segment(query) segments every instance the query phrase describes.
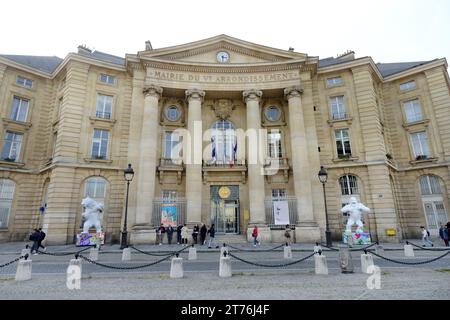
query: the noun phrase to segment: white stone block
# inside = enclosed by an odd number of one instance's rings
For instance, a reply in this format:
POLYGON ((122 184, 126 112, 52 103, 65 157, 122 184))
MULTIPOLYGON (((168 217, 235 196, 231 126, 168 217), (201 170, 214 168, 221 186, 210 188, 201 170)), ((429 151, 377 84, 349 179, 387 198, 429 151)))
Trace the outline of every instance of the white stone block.
POLYGON ((78 259, 71 259, 69 263, 69 266, 76 266, 80 268, 80 272, 82 272, 82 261, 79 257, 78 259))
POLYGON ((406 257, 414 257, 414 250, 412 246, 413 245, 407 244, 405 245, 404 246, 404 253, 406 257))
POLYGON ((31 279, 32 267, 32 260, 26 260, 22 259, 20 260, 19 260, 16 272, 15 279, 17 281, 22 281, 29 280, 31 279))
POLYGON ((98 259, 99 253, 99 249, 95 248, 91 248, 90 250, 89 259, 93 261, 97 261, 98 259))
POLYGON ((190 247, 189 249, 188 260, 197 260, 197 251, 195 247, 190 247))
POLYGON ((322 274, 326 275, 328 274, 328 270, 326 256, 324 255, 315 254, 314 256, 315 266, 315 274, 322 274))
POLYGON ((320 245, 316 245, 315 247, 314 245, 314 252, 317 253, 320 251, 323 251, 321 246, 320 245))
POLYGON ((27 253, 29 257, 31 254, 31 249, 29 248, 24 248, 26 249, 22 249, 21 254, 21 256, 25 256, 27 253))
POLYGON ((122 257, 122 261, 130 261, 131 259, 131 249, 129 248, 124 248, 123 251, 122 257))
POLYGON ((219 273, 219 277, 232 277, 231 260, 229 256, 225 257, 221 256, 220 259, 219 273))
POLYGON ((228 253, 227 254, 228 256, 229 251, 229 247, 225 246, 227 247, 223 247, 223 245, 220 250, 220 257, 223 257, 224 256, 224 252, 228 253))
POLYGON ((172 258, 171 263, 170 278, 182 278, 184 274, 183 271, 183 258, 172 258))
POLYGON ((284 246, 284 259, 292 259, 292 253, 291 246, 284 246))
POLYGON ((369 267, 374 266, 373 259, 372 255, 368 254, 361 254, 361 267, 362 273, 366 273, 367 274, 372 272, 368 272, 369 267))
POLYGON ((376 245, 375 248, 375 253, 380 254, 384 253, 384 247, 381 245, 376 245))

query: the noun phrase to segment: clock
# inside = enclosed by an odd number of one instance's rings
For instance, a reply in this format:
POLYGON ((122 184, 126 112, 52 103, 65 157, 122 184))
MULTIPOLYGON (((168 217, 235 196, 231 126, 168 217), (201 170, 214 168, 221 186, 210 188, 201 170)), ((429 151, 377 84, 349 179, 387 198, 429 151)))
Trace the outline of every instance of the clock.
POLYGON ((220 63, 224 63, 228 62, 230 57, 228 52, 224 51, 219 51, 216 56, 218 62, 220 63))

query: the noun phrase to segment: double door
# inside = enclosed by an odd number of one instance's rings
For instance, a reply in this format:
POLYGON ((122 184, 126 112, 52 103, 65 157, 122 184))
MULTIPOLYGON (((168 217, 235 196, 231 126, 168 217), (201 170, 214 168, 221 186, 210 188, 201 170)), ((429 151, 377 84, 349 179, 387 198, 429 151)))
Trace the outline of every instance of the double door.
POLYGON ((428 199, 430 200, 424 200, 423 202, 425 214, 428 230, 430 231, 430 235, 435 237, 439 236, 439 229, 441 224, 446 224, 449 220, 444 204, 442 200, 434 200, 428 199))

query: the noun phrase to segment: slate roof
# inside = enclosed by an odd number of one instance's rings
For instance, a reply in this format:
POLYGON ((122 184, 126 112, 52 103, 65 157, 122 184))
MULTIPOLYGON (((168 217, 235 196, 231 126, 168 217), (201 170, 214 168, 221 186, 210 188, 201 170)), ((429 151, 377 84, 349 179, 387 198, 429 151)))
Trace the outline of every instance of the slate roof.
POLYGON ((38 70, 48 73, 52 73, 64 59, 54 56, 37 56, 15 55, 8 55, 0 54, 0 57, 3 57, 23 65, 25 65, 38 70))
POLYGON ((376 64, 379 70, 383 77, 386 77, 394 74, 399 73, 412 68, 426 64, 434 60, 430 61, 409 62, 393 63, 378 63, 376 64))
POLYGON ((126 65, 125 64, 125 58, 120 57, 112 55, 98 51, 94 51, 90 53, 84 52, 78 54, 85 56, 98 60, 122 66, 126 65))

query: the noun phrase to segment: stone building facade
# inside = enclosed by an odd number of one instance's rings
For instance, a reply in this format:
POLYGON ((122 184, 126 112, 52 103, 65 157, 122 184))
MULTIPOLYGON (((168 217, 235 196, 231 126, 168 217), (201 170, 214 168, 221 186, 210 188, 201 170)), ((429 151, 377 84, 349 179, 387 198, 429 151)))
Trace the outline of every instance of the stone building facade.
POLYGON ((178 224, 215 223, 218 233, 248 236, 254 224, 258 225, 263 241, 283 241, 283 226, 278 225, 272 209, 283 202, 297 242, 324 240, 326 221, 323 191, 317 175, 321 165, 329 172, 325 186, 329 224, 334 239, 340 239, 346 219, 339 210, 353 195, 373 210, 365 219, 366 228, 375 240, 392 241, 419 236, 419 225, 426 225, 435 236, 440 222, 448 222, 450 178, 450 82, 445 59, 403 63, 374 63, 371 57, 355 58, 353 51, 334 58, 322 59, 293 51, 276 49, 244 41, 223 34, 209 39, 155 50, 148 41, 144 51, 121 58, 80 46, 77 53, 70 53, 65 58, 10 55, 0 55, 0 97, 2 148, 0 164, 0 241, 24 240, 33 227, 42 226, 52 244, 72 243, 81 229, 81 198, 89 196, 105 204, 103 223, 107 243, 118 242, 123 225, 126 189, 123 171, 130 162, 136 173, 130 187, 128 213, 129 236, 132 243, 154 243, 164 204, 176 207, 178 224))

